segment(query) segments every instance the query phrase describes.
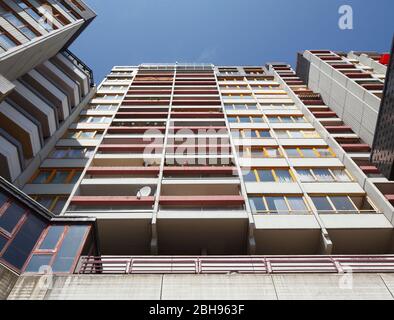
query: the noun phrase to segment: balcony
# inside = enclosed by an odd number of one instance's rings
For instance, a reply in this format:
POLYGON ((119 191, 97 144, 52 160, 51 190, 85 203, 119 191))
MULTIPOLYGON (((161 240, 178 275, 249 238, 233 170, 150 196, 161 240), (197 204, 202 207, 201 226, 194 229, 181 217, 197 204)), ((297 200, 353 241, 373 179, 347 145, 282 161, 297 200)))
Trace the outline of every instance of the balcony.
POLYGON ((180 257, 172 256, 82 256, 78 265, 75 271, 76 274, 228 274, 232 273, 243 274, 294 274, 303 273, 322 274, 326 273, 341 274, 345 272, 362 273, 394 272, 394 256, 390 255, 354 256, 318 256, 211 256, 207 257, 195 256, 180 257))

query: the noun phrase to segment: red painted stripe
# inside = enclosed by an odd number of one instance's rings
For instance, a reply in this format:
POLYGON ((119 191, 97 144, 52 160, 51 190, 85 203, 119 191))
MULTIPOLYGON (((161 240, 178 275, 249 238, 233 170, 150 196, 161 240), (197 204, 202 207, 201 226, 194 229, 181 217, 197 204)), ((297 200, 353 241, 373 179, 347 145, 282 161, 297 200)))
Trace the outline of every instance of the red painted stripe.
POLYGON ((244 198, 241 196, 233 196, 230 195, 226 196, 160 196, 160 205, 200 205, 202 206, 207 205, 220 205, 224 206, 229 205, 240 205, 244 204, 244 198))
POLYGON ((80 205, 84 206, 95 205, 152 205, 154 202, 154 197, 144 197, 140 199, 136 197, 126 196, 74 196, 71 201, 72 204, 80 205))
POLYGON ((154 174, 155 173, 159 173, 160 169, 159 167, 91 167, 87 170, 87 174, 94 174, 98 175, 103 174, 103 175, 108 174, 139 174, 150 173, 154 174))

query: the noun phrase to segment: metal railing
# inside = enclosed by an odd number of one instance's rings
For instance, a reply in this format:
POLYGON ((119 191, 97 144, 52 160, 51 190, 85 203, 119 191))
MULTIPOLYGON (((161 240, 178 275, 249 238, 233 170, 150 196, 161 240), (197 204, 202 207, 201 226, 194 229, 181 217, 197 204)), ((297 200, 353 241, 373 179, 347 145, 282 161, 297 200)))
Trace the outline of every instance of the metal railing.
POLYGON ((385 272, 390 273, 394 272, 394 255, 368 255, 363 256, 217 256, 203 257, 181 256, 103 256, 99 257, 85 256, 81 258, 75 273, 80 274, 233 274, 272 274, 295 273, 368 273, 385 272))
POLYGON ((92 69, 86 65, 86 64, 70 51, 70 50, 67 49, 62 52, 64 55, 66 57, 75 65, 80 69, 89 77, 90 87, 95 87, 94 76, 92 69))

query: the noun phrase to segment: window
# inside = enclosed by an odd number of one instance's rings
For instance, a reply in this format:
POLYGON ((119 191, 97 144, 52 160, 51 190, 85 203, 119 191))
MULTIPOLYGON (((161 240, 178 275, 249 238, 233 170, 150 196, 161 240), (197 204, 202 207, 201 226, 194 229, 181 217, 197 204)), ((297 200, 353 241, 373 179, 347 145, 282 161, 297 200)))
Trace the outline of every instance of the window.
POLYGON ((258 108, 256 104, 225 104, 225 109, 230 111, 231 110, 245 111, 246 110, 258 110, 258 108))
POLYGON ((320 138, 319 134, 314 130, 275 130, 275 132, 278 138, 320 138))
POLYGON ((7 234, 12 234, 15 228, 25 214, 27 210, 26 209, 15 202, 14 202, 9 205, 9 206, 4 209, 5 208, 1 208, 4 210, 0 215, 0 229, 4 230, 7 234))
POLYGON ((62 211, 66 203, 68 197, 64 196, 43 195, 31 195, 31 197, 43 206, 56 215, 59 215, 62 211))
POLYGON ((94 154, 94 150, 89 148, 67 148, 61 149, 63 148, 58 148, 54 150, 53 150, 49 156, 49 158, 54 159, 82 159, 89 158, 94 154))
POLYGON ((97 111, 115 111, 118 107, 118 106, 111 104, 101 104, 95 105, 93 104, 92 106, 91 104, 89 109, 97 111))
POLYGON ((279 148, 272 147, 252 147, 254 148, 248 147, 244 147, 239 151, 240 157, 255 158, 278 158, 282 157, 282 154, 279 148))
POLYGON ((361 210, 357 208, 355 204, 349 196, 322 196, 318 197, 312 197, 312 200, 317 210, 321 213, 359 213, 361 210))
POLYGON ((113 120, 112 119, 111 117, 105 117, 89 116, 87 117, 81 117, 78 122, 85 123, 109 123, 113 120))
POLYGON ((27 24, 27 23, 13 13, 3 4, 3 7, 0 3, 0 15, 5 19, 12 25, 27 38, 31 40, 37 36, 27 24))
POLYGON ((102 131, 74 131, 70 130, 66 133, 65 138, 66 139, 100 139, 102 136, 102 131))
POLYGON ((288 157, 293 158, 299 157, 310 158, 316 158, 320 157, 325 158, 335 157, 335 155, 333 151, 329 148, 310 148, 303 147, 299 148, 286 148, 285 150, 287 154, 288 157))
POLYGON ((60 238, 64 231, 64 227, 62 226, 51 226, 48 231, 44 239, 41 243, 39 247, 40 250, 54 250, 59 242, 60 238))
POLYGON ((42 169, 36 173, 31 182, 33 184, 71 184, 75 182, 80 176, 82 171, 75 169, 71 169, 67 170, 63 169, 42 169))
POLYGON ((270 123, 305 123, 307 122, 305 118, 302 116, 268 116, 267 118, 270 123))
POLYGON ((302 183, 303 182, 350 182, 354 180, 350 176, 345 169, 313 168, 315 169, 295 169, 302 183))
POLYGON ((25 272, 39 272, 42 266, 50 266, 55 273, 68 273, 73 271, 73 267, 77 263, 80 254, 83 248, 86 244, 86 240, 90 231, 90 227, 86 225, 74 225, 70 226, 58 225, 47 227, 46 233, 41 243, 38 243, 25 268, 25 272))
POLYGON ((240 130, 232 130, 232 136, 235 138, 271 138, 271 134, 269 130, 257 130, 244 129, 240 130))
POLYGON ((0 28, 0 47, 5 51, 17 46, 18 44, 15 40, 8 35, 4 30, 0 28))
POLYGON ((229 124, 230 123, 263 123, 264 121, 263 117, 251 116, 230 116, 232 117, 228 117, 229 124))
POLYGON ((76 12, 69 8, 67 4, 63 3, 63 1, 57 1, 57 5, 58 5, 66 12, 76 20, 82 19, 81 18, 76 12))
POLYGON ((244 179, 245 181, 250 182, 280 182, 278 183, 285 182, 293 182, 294 180, 289 170, 290 169, 253 169, 249 170, 245 170, 244 179))
POLYGON ((254 196, 249 198, 249 200, 253 213, 279 214, 309 214, 310 212, 306 203, 303 197, 299 196, 254 196))
POLYGON ((14 0, 21 9, 22 9, 28 14, 38 23, 46 30, 49 32, 54 30, 58 28, 52 24, 47 22, 48 18, 44 16, 44 14, 43 13, 39 13, 29 2, 22 0, 14 0))
MULTIPOLYGON (((45 5, 41 7, 42 12, 45 13, 46 17, 52 17, 58 21, 61 25, 67 25, 71 23, 71 22, 53 6, 50 5, 47 1, 43 1, 41 0, 41 3, 45 5), (47 8, 50 8, 48 11, 47 8)), ((60 1, 56 1, 56 4, 62 7, 63 7, 67 13, 67 9, 62 5, 60 1)), ((71 12, 71 14, 73 17, 74 18, 73 14, 71 12)))
POLYGON ((265 211, 267 210, 265 204, 265 203, 262 197, 250 197, 249 200, 251 208, 253 212, 265 211))
POLYGON ((38 239, 46 226, 45 222, 39 218, 31 214, 29 214, 18 232, 11 242, 5 250, 1 258, 19 270, 21 270, 26 261, 34 247, 38 239))
POLYGON ((123 93, 122 95, 120 94, 102 94, 100 95, 101 94, 97 95, 96 99, 113 100, 119 100, 123 99, 123 93))

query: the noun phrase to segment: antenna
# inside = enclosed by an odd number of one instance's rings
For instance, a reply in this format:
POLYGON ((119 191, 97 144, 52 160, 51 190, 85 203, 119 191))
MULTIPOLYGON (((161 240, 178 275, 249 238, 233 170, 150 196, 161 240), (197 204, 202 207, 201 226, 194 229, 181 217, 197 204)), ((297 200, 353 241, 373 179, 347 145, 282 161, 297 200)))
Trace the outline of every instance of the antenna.
POLYGON ((139 200, 143 197, 148 197, 151 193, 152 191, 150 187, 148 186, 144 186, 144 187, 140 189, 137 193, 137 199, 139 200))

